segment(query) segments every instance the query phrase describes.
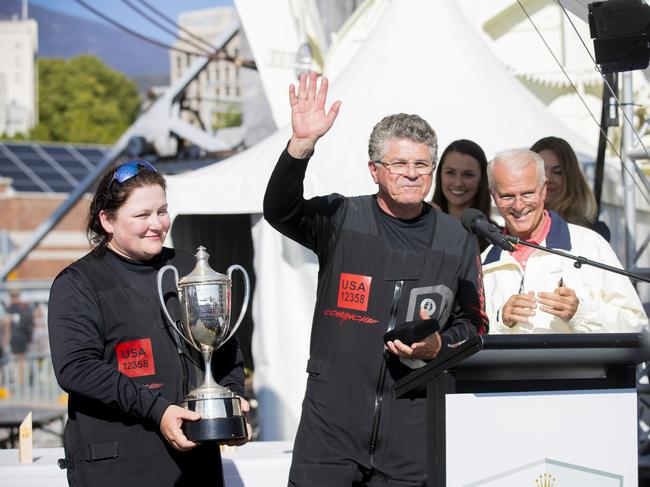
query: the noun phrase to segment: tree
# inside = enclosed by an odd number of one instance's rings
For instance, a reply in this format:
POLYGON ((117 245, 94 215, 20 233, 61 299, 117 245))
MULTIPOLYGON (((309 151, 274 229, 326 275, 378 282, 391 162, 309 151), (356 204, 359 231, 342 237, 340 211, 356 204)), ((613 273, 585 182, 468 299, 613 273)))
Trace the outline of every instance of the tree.
POLYGON ((98 58, 88 55, 80 55, 67 60, 59 59, 42 59, 38 60, 39 86, 39 124, 29 133, 30 139, 50 141, 112 144, 131 125, 137 115, 140 102, 135 83, 129 80, 125 76, 102 63, 98 58))

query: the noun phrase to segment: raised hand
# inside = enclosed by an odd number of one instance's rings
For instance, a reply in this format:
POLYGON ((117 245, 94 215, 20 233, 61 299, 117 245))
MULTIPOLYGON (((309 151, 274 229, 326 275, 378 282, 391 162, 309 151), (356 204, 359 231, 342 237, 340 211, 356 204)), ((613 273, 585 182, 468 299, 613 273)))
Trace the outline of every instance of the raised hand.
POLYGON ((326 133, 332 126, 337 116, 341 102, 337 101, 332 105, 326 114, 325 109, 328 87, 328 81, 326 77, 322 78, 320 86, 317 92, 317 75, 314 71, 309 76, 305 73, 301 75, 297 94, 295 86, 291 84, 289 88, 289 96, 292 113, 291 120, 293 133, 288 149, 290 155, 296 158, 304 158, 311 154, 318 139, 326 133))

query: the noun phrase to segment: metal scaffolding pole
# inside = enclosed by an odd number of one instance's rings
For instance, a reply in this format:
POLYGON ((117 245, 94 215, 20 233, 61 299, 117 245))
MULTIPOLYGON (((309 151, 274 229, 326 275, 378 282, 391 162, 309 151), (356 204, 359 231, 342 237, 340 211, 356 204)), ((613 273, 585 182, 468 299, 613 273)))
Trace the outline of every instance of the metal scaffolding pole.
POLYGON ((622 167, 621 166, 624 192, 625 245, 625 267, 628 269, 635 267, 636 253, 636 195, 634 181, 635 167, 635 163, 630 156, 631 151, 633 147, 633 128, 629 122, 634 121, 632 72, 627 71, 622 74, 622 108, 625 114, 626 119, 622 125, 621 153, 622 167))

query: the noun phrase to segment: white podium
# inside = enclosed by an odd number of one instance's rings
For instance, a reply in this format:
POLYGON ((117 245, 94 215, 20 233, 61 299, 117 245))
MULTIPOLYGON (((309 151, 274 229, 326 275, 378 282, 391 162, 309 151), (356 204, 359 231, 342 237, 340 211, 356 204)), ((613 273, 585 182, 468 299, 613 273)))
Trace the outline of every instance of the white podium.
POLYGON ((650 351, 643 343, 648 339, 639 334, 592 334, 588 335, 518 335, 477 337, 400 380, 395 386, 395 397, 406 397, 426 391, 429 404, 428 414, 429 444, 428 485, 454 487, 505 487, 527 485, 546 487, 569 485, 636 487, 638 483, 636 364, 649 359, 650 351))

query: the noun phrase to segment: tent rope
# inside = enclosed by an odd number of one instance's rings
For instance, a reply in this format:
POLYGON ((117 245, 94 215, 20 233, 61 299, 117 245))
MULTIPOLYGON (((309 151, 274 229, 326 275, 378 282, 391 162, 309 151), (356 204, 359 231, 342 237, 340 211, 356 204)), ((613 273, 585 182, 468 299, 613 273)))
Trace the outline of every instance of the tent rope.
MULTIPOLYGON (((639 183, 635 175, 630 173, 630 171, 623 162, 621 155, 603 129, 593 113, 589 108, 585 100, 576 87, 573 81, 534 22, 521 1, 517 0, 517 2, 536 32, 573 89, 603 136, 614 153, 621 162, 623 168, 632 178, 635 185, 646 202, 650 205, 650 199, 644 188, 639 183)), ((571 24, 586 50, 589 54, 594 64, 594 68, 601 76, 613 95, 613 90, 609 84, 605 79, 600 69, 589 52, 587 47, 577 31, 575 26, 572 21, 571 24)), ((615 97, 618 106, 623 114, 626 120, 641 143, 646 153, 648 153, 632 123, 625 113, 619 100, 615 97)), ((566 10, 559 0, 555 0, 562 9, 564 13, 568 17, 566 10)), ((647 156, 650 160, 650 155, 647 156)))

